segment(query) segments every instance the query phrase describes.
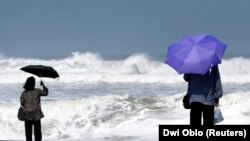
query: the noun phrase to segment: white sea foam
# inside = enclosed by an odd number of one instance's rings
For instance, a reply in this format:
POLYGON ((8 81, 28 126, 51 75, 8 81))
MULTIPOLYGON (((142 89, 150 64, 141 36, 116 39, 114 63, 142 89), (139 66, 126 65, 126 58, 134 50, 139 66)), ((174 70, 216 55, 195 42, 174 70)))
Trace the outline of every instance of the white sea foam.
MULTIPOLYGON (((0 76, 1 80, 0 85, 0 140, 24 140, 24 127, 23 122, 18 121, 16 116, 19 105, 19 97, 22 90, 23 83, 30 74, 21 71, 20 68, 26 65, 35 64, 49 65, 54 67, 60 74, 60 79, 56 80, 50 79, 46 79, 45 84, 49 87, 50 93, 48 97, 42 99, 42 107, 46 117, 42 121, 43 137, 47 140, 60 140, 69 141, 73 140, 90 141, 150 141, 158 139, 158 124, 189 124, 189 110, 185 110, 182 106, 182 98, 187 88, 187 84, 183 81, 182 76, 177 74, 172 68, 160 61, 156 61, 143 54, 132 55, 124 60, 105 60, 99 54, 91 53, 74 53, 70 56, 63 59, 56 59, 46 60, 27 58, 9 58, 4 56, 0 56, 0 76)), ((250 94, 249 90, 250 76, 250 59, 239 57, 221 61, 220 70, 223 84, 224 94, 220 101, 220 105, 225 119, 221 124, 250 124, 249 120, 250 116, 250 94)))
MULTIPOLYGON (((145 140, 157 140, 158 124, 189 124, 189 111, 182 108, 181 102, 183 93, 180 94, 151 96, 142 98, 135 98, 127 95, 121 96, 117 95, 99 96, 94 96, 77 100, 43 101, 42 106, 45 116, 42 122, 43 135, 45 139, 50 140, 69 139, 96 140, 131 140, 136 140, 140 141, 145 140)), ((236 93, 232 93, 226 94, 220 102, 223 115, 225 119, 221 124, 249 124, 250 112, 250 92, 238 92, 236 93)), ((16 117, 16 112, 19 104, 15 104, 11 106, 3 104, 0 104, 0 111, 1 115, 0 120, 0 133, 1 139, 24 139, 24 127, 23 122, 18 121, 16 117)))
MULTIPOLYGON (((0 61, 0 76, 2 81, 0 83, 22 83, 30 74, 24 72, 20 70, 21 67, 32 64, 37 64, 48 65, 52 66, 59 72, 60 76, 59 82, 63 82, 68 83, 81 81, 82 82, 128 82, 151 83, 159 82, 162 83, 174 83, 183 81, 182 77, 175 72, 172 68, 167 65, 162 62, 153 60, 146 55, 142 54, 133 55, 123 60, 106 60, 102 58, 99 54, 91 53, 79 53, 77 52, 64 59, 55 59, 47 60, 24 58, 9 58, 2 56, 2 59, 0 61)), ((250 83, 250 60, 247 58, 238 57, 233 59, 223 60, 220 66, 221 77, 223 82, 242 83, 250 83)))
MULTIPOLYGON (((122 84, 96 84, 86 85, 66 84, 68 83, 51 85, 53 83, 46 85, 50 88, 50 93, 48 97, 42 97, 42 106, 45 116, 42 120, 43 134, 44 139, 49 140, 66 140, 70 141, 74 140, 89 141, 115 141, 119 140, 134 141, 148 141, 157 140, 158 124, 189 124, 189 110, 185 110, 182 106, 182 98, 186 89, 184 84, 167 85, 158 83, 152 84, 120 83, 122 84), (127 93, 126 95, 121 93, 127 93), (122 95, 114 94, 117 93, 122 95)), ((24 139, 24 123, 17 120, 16 115, 19 104, 19 99, 21 88, 17 89, 17 84, 1 84, 0 91, 1 95, 0 100, 0 127, 0 139, 16 140, 24 139)), ((250 112, 250 93, 248 89, 249 85, 241 84, 236 85, 226 83, 224 86, 225 93, 220 102, 221 109, 225 120, 221 124, 249 124, 250 112)))

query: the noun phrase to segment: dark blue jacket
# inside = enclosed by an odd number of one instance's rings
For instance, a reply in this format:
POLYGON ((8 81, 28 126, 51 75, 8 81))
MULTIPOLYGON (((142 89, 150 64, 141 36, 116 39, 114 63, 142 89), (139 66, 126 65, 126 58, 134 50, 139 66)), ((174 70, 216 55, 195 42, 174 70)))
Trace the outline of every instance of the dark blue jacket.
POLYGON ((215 101, 218 101, 219 98, 222 97, 223 91, 218 66, 214 66, 216 67, 212 67, 205 75, 195 74, 185 74, 184 76, 184 80, 188 82, 188 93, 190 97, 189 103, 191 104, 193 102, 198 102, 202 103, 206 105, 214 105, 215 101))

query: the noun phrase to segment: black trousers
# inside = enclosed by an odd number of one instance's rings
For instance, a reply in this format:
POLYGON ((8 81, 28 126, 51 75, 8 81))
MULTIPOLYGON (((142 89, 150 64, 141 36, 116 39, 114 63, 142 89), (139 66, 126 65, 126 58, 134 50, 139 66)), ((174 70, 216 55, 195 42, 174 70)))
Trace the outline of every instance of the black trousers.
POLYGON ((34 129, 35 141, 41 141, 42 139, 41 126, 41 122, 40 120, 36 121, 33 120, 29 121, 31 120, 26 120, 25 123, 25 127, 26 141, 32 141, 32 128, 34 125, 34 129))
POLYGON ((210 125, 214 125, 214 106, 212 105, 205 105, 201 103, 197 102, 193 102, 191 105, 190 120, 190 125, 202 125, 202 114, 203 116, 203 125, 210 126, 210 125))

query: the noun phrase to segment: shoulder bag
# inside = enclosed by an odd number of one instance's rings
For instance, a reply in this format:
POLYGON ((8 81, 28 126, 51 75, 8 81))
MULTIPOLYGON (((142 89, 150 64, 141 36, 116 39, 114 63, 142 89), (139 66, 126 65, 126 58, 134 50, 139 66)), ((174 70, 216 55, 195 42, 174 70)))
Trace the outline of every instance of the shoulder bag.
POLYGON ((25 119, 25 112, 22 106, 20 106, 18 112, 17 116, 20 121, 24 121, 25 119))

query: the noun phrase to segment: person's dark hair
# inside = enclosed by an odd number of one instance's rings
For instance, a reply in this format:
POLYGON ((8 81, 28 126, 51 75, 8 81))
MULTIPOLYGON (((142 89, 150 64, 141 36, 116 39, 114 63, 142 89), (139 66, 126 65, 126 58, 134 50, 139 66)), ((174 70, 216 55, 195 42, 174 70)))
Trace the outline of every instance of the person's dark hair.
POLYGON ((35 78, 34 77, 31 77, 27 78, 27 79, 24 86, 22 87, 27 91, 29 91, 34 89, 35 87, 35 78))

